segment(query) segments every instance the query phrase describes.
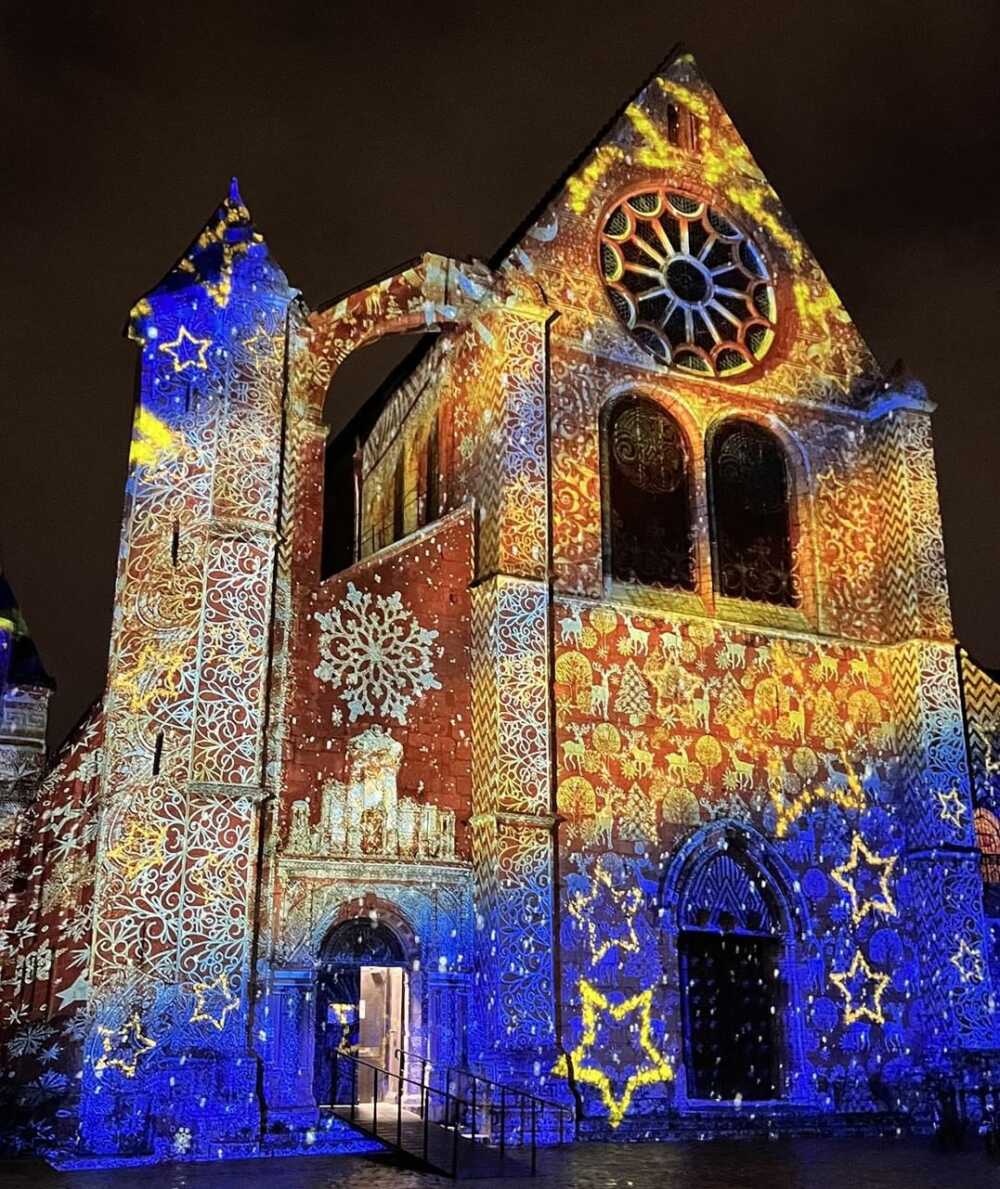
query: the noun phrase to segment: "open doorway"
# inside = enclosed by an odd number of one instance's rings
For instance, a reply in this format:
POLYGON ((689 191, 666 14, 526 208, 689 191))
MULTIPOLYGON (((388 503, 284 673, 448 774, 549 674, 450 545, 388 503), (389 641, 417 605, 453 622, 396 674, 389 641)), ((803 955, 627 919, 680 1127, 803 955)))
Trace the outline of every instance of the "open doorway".
POLYGON ((409 1013, 409 984, 402 943, 388 926, 363 917, 334 926, 321 949, 317 985, 314 1090, 319 1103, 347 1102, 351 1094, 364 1101, 394 1097, 398 1090, 397 1079, 377 1074, 377 1069, 398 1075, 406 1044, 409 1013), (359 1063, 338 1061, 338 1054, 349 1053, 359 1058, 359 1063))

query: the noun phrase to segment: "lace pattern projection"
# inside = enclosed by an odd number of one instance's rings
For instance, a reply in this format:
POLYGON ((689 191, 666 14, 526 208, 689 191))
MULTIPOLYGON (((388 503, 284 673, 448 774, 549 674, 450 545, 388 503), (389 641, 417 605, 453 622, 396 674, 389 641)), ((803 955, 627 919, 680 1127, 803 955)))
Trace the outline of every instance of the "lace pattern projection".
POLYGON ((600 242, 600 262, 608 296, 620 320, 628 327, 645 350, 662 363, 692 374, 729 377, 748 371, 765 357, 774 339, 776 308, 773 277, 763 253, 735 223, 700 199, 686 193, 656 189, 635 194, 616 205, 605 221, 600 242))

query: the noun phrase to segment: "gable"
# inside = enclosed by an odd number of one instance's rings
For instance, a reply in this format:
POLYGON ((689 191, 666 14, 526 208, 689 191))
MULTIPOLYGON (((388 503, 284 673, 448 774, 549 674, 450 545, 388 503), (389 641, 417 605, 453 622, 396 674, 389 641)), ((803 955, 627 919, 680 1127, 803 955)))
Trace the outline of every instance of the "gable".
MULTIPOLYGON (((557 333, 579 340, 587 348, 637 366, 664 369, 663 359, 639 342, 615 308, 602 267, 602 234, 614 209, 631 196, 678 192, 732 223, 759 252, 774 285, 773 342, 729 382, 750 383, 763 394, 818 401, 863 404, 879 376, 877 364, 829 282, 690 54, 673 56, 624 109, 595 146, 568 173, 550 201, 506 255, 500 267, 527 271, 562 314, 557 333)), ((677 378, 680 369, 674 364, 667 369, 677 378)), ((701 378, 715 381, 714 368, 701 378)))

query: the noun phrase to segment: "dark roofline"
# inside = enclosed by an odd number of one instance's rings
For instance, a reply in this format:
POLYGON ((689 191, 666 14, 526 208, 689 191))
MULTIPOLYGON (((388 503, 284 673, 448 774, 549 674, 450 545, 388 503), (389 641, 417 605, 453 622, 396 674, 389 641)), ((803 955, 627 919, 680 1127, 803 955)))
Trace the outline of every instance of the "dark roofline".
POLYGON ((679 41, 671 49, 666 56, 645 79, 618 107, 610 118, 558 176, 539 201, 503 242, 490 259, 489 264, 494 270, 498 269, 563 190, 570 179, 610 133, 622 117, 628 107, 654 80, 662 75, 686 50, 684 43, 679 41))

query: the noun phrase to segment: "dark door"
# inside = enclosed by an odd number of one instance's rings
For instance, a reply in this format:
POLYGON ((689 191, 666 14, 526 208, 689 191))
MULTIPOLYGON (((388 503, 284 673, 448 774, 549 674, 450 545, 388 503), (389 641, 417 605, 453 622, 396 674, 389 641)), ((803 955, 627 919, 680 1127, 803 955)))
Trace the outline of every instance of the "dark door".
POLYGON ((780 1012, 780 980, 777 974, 779 943, 772 938, 742 934, 686 930, 680 934, 681 975, 684 1000, 685 1046, 689 1094, 695 1098, 760 1100, 778 1098, 778 1023, 780 1012))

